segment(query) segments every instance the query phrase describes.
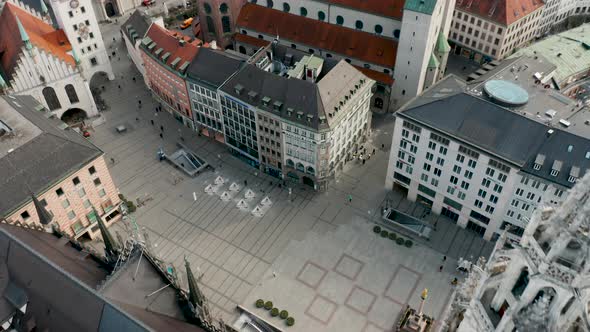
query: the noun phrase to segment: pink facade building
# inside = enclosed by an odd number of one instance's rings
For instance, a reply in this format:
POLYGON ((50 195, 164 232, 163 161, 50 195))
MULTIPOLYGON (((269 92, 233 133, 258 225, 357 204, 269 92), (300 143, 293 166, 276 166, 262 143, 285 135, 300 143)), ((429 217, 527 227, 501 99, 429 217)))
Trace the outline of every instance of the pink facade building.
POLYGON ((0 98, 0 158, 0 220, 12 224, 44 226, 48 231, 54 226, 75 238, 85 236, 92 239, 100 233, 97 222, 96 213, 109 225, 121 218, 119 193, 112 179, 105 161, 103 152, 79 134, 66 126, 59 120, 47 117, 44 108, 30 96, 17 96, 0 98))
POLYGON ((232 48, 232 37, 235 30, 235 24, 239 13, 242 7, 248 0, 205 0, 198 2, 199 10, 198 9, 202 34, 205 41, 209 42, 215 40, 220 48, 232 48))
POLYGON ((192 117, 191 107, 185 80, 185 73, 191 61, 197 54, 203 42, 198 39, 192 39, 177 32, 168 30, 156 24, 152 24, 140 44, 142 57, 144 65, 146 78, 148 85, 165 109, 173 114, 175 118, 184 123, 187 127, 194 128, 192 117))

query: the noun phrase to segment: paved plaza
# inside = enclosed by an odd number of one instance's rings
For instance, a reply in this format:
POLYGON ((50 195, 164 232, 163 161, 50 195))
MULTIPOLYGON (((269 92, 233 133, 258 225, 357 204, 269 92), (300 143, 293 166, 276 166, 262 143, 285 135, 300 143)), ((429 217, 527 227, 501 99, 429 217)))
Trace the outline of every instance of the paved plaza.
MULTIPOLYGON (((417 305, 421 290, 428 287, 430 294, 426 307, 426 313, 439 317, 450 295, 455 261, 450 255, 443 272, 438 271, 445 251, 433 251, 429 245, 417 243, 411 248, 400 246, 390 240, 377 237, 372 231, 373 222, 380 217, 380 209, 388 194, 384 184, 392 126, 392 115, 374 117, 373 137, 365 144, 370 152, 375 147, 377 152, 362 166, 351 161, 326 193, 316 193, 309 187, 289 184, 285 186, 232 156, 224 145, 197 135, 165 112, 156 113, 154 101, 127 57, 115 23, 102 26, 105 41, 109 47, 113 36, 118 36, 114 47, 122 56, 112 62, 118 79, 105 83, 103 95, 110 109, 102 114, 107 122, 94 128, 90 139, 105 152, 114 181, 126 198, 141 203, 131 219, 147 232, 158 257, 173 264, 180 273, 182 284, 186 283, 183 260, 185 256, 201 279, 200 283, 214 315, 231 324, 239 315, 238 304, 278 325, 280 321, 254 307, 255 299, 272 300, 277 306, 290 312, 297 322, 290 331, 382 331, 390 329, 404 304, 417 305), (157 161, 157 150, 161 148, 170 155, 180 141, 215 168, 191 179, 166 162, 157 161), (255 216, 251 211, 258 205, 262 205, 261 216, 255 216), (123 124, 129 129, 119 134, 115 128, 123 124), (205 187, 214 185, 215 191, 206 194, 205 187), (254 197, 247 197, 247 190, 252 190, 254 197), (238 202, 243 199, 246 205, 238 207, 238 202), (224 182, 215 184, 220 176, 224 182)), ((124 221, 112 227, 125 238, 131 227, 124 221)))

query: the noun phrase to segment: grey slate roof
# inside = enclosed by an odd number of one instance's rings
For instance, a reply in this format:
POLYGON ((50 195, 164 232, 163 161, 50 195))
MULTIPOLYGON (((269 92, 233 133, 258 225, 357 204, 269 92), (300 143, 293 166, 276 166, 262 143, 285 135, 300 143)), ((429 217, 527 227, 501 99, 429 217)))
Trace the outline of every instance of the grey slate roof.
MULTIPOLYGON (((4 112, 16 112, 21 115, 17 117, 19 122, 26 122, 25 125, 35 128, 35 133, 30 139, 15 147, 11 143, 12 138, 4 138, 0 143, 0 149, 4 150, 7 145, 15 149, 11 152, 0 151, 0 218, 5 216, 16 208, 31 200, 31 194, 39 195, 57 182, 100 156, 103 152, 79 134, 70 129, 60 129, 61 120, 47 118, 45 112, 34 110, 40 104, 30 96, 17 96, 13 98, 5 96, 0 99, 0 115, 4 112)), ((8 123, 12 127, 18 127, 18 124, 8 123)))
POLYGON ((398 113, 400 117, 407 118, 423 124, 494 155, 499 156, 517 165, 522 171, 569 188, 575 184, 567 181, 570 174, 578 172, 582 177, 590 167, 590 140, 556 128, 552 128, 480 98, 465 93, 461 93, 409 108, 398 113), (551 169, 555 165, 560 169, 558 176, 551 176, 551 169), (537 171, 533 167, 536 161, 544 161, 541 169, 537 171), (550 135, 549 129, 554 130, 550 135))
POLYGON ((203 82, 215 88, 220 86, 245 63, 245 60, 241 59, 226 52, 219 51, 208 48, 201 48, 196 57, 194 57, 189 66, 186 73, 189 81, 203 82))
MULTIPOLYGON (((28 302, 26 313, 21 321, 24 325, 33 318, 38 330, 57 331, 150 331, 149 328, 111 303, 91 288, 85 285, 11 234, 4 228, 13 226, 3 225, 0 231, 0 293, 5 294, 9 289, 15 285, 25 294, 28 302)), ((0 309, 7 309, 6 306, 0 306, 0 309)), ((23 293, 17 296, 22 299, 23 293)), ((30 229, 26 232, 35 232, 30 229)))
POLYGON ((132 26, 135 31, 138 35, 138 38, 141 39, 144 37, 148 29, 151 24, 151 19, 143 14, 142 10, 136 9, 128 19, 121 27, 121 31, 126 35, 129 40, 132 40, 131 36, 127 28, 129 25, 132 26))
POLYGON ((230 95, 260 109, 277 115, 287 120, 315 129, 320 129, 327 127, 327 123, 319 125, 319 116, 326 116, 318 88, 315 83, 294 78, 290 78, 282 77, 260 69, 253 65, 248 64, 221 87, 221 90, 230 95), (273 105, 277 100, 283 103, 280 111, 274 110, 273 105), (239 86, 243 87, 243 91, 239 95, 234 87, 239 86), (263 103, 265 97, 271 98, 267 107, 263 103), (247 94, 252 90, 258 94, 254 98, 247 94), (313 116, 311 122, 306 121, 308 114, 313 116), (299 119, 296 112, 303 112, 303 116, 299 119), (287 115, 289 109, 293 110, 291 116, 287 115))

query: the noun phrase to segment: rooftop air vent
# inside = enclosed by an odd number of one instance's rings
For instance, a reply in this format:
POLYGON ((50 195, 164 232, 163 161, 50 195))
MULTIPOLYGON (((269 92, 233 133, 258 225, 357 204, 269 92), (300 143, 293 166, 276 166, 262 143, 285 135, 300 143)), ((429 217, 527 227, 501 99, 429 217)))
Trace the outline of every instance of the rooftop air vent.
POLYGON ((234 89, 236 93, 236 94, 241 95, 242 91, 243 93, 244 87, 240 84, 236 84, 234 87, 234 89))

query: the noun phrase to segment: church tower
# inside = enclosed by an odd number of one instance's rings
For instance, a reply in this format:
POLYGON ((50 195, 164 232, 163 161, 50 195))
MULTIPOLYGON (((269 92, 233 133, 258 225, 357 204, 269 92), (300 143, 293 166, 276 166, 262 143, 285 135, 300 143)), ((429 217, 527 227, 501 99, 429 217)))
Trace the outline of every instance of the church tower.
POLYGON ((104 72, 108 76, 109 80, 113 80, 114 76, 105 44, 103 40, 92 4, 90 0, 50 0, 50 4, 56 19, 56 22, 65 33, 80 61, 80 67, 84 78, 89 82, 94 74, 98 72, 104 72))

